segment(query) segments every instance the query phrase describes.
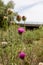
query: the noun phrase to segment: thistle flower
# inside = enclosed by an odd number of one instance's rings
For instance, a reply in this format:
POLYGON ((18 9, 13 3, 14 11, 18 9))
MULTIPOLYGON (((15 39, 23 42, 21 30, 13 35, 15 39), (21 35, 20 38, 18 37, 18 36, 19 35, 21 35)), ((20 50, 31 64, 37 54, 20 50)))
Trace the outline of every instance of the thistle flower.
POLYGON ((6 44, 5 45, 9 43, 6 42, 2 42, 2 45, 6 44))
POLYGON ((3 19, 6 20, 9 18, 6 16, 4 16, 3 19))
POLYGON ((6 47, 8 43, 4 41, 1 43, 3 48, 5 48, 6 47))
POLYGON ((43 65, 43 62, 40 62, 39 65, 43 65))
POLYGON ((10 8, 8 8, 7 13, 9 14, 13 13, 13 10, 10 8))
POLYGON ((20 59, 24 59, 26 55, 23 51, 19 53, 19 57, 20 59))
POLYGON ((14 23, 14 21, 11 21, 8 23, 13 25, 14 23))
POLYGON ((26 19, 26 17, 24 16, 22 16, 22 20, 25 21, 26 19))
POLYGON ((18 28, 18 33, 21 34, 26 31, 25 30, 25 29, 21 27, 22 28, 18 28))
POLYGON ((18 22, 21 21, 21 16, 19 15, 17 15, 16 19, 18 22))

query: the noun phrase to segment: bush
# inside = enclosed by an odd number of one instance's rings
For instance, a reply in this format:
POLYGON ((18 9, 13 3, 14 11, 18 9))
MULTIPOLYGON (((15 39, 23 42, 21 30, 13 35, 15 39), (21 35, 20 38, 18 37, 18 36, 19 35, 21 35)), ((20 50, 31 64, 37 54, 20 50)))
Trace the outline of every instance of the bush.
POLYGON ((7 30, 8 26, 8 18, 9 17, 5 16, 3 18, 2 24, 2 28, 5 30, 7 30))

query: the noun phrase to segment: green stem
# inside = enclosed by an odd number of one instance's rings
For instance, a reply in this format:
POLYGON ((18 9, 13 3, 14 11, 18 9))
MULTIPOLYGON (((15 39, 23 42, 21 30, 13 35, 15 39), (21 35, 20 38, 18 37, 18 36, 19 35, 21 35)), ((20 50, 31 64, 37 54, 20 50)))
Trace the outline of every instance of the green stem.
POLYGON ((25 27, 25 20, 24 22, 24 29, 25 27))
POLYGON ((0 51, 2 51, 1 56, 3 65, 5 65, 4 62, 3 53, 3 49, 0 51))
POLYGON ((12 31, 11 30, 10 32, 11 35, 8 37, 10 37, 10 38, 11 50, 11 65, 14 65, 13 60, 13 41, 12 37, 11 38, 10 36, 12 36, 12 32, 13 32, 13 27, 12 28, 11 27, 12 31))

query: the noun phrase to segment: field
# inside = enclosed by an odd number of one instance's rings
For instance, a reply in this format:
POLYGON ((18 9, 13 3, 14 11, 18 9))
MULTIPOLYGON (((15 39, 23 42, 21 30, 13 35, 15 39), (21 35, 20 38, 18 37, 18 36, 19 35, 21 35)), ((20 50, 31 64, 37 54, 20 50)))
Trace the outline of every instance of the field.
POLYGON ((15 25, 12 25, 9 27, 10 28, 5 31, 1 29, 0 30, 0 65, 37 65, 40 63, 38 62, 43 62, 43 26, 40 26, 39 29, 29 30, 24 30, 26 31, 22 34, 19 34, 18 31, 19 26, 15 25), (26 55, 24 59, 22 59, 19 57, 19 53, 23 51, 26 55))

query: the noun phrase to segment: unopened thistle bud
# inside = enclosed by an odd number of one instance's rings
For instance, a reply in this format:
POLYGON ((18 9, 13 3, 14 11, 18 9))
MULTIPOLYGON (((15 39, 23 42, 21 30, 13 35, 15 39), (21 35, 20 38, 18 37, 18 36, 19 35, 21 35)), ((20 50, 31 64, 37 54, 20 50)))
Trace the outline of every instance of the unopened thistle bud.
POLYGON ((21 16, 19 15, 17 15, 16 19, 18 22, 21 21, 21 16))

